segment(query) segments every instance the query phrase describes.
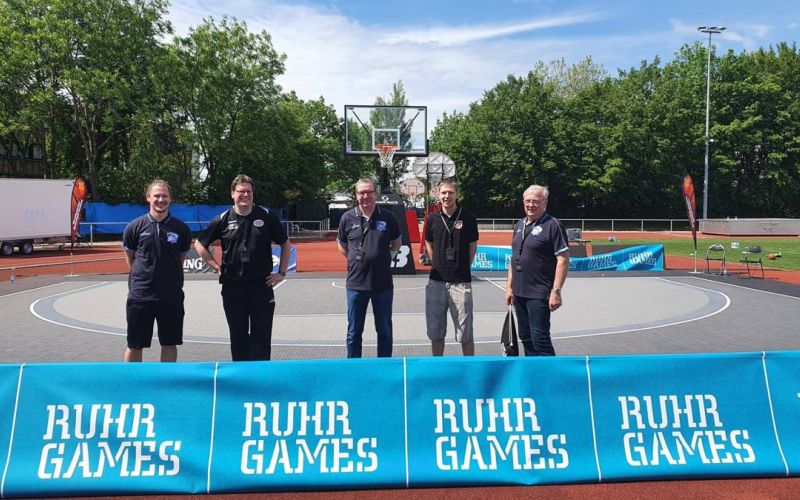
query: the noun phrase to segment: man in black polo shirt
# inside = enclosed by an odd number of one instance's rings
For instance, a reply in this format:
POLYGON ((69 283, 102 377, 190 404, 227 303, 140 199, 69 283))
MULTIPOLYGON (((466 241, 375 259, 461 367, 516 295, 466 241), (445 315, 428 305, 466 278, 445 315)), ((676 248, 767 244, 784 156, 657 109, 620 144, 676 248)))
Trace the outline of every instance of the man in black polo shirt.
POLYGON ((441 211, 429 217, 425 238, 427 251, 432 260, 432 265, 426 291, 426 312, 427 334, 432 343, 432 352, 434 356, 440 356, 444 353, 448 308, 453 321, 456 340, 461 344, 463 355, 474 355, 473 324, 473 303, 470 267, 476 253, 479 235, 476 219, 471 213, 457 204, 458 192, 457 183, 452 179, 443 179, 437 188, 441 211))
POLYGON ((561 293, 569 268, 569 250, 566 233, 558 220, 546 213, 549 190, 544 186, 532 185, 525 190, 523 197, 526 216, 515 225, 512 241, 512 261, 509 268, 505 294, 506 304, 514 304, 518 320, 519 337, 527 356, 555 356, 550 334, 550 314, 563 305, 561 293))
POLYGON ((170 187, 166 181, 156 179, 146 187, 146 199, 149 205, 148 213, 132 221, 126 226, 123 236, 123 246, 130 271, 128 282, 129 290, 126 305, 127 329, 127 348, 124 355, 124 361, 142 362, 143 348, 151 347, 154 322, 157 322, 162 362, 173 362, 177 360, 177 345, 181 345, 184 313, 183 274, 182 264, 191 243, 191 233, 187 225, 169 214, 171 199, 170 187))
POLYGON ((399 226, 393 215, 377 206, 377 195, 374 182, 369 179, 360 179, 356 185, 357 206, 343 215, 340 222, 337 242, 340 253, 347 258, 347 291, 348 311, 347 358, 360 358, 362 354, 362 337, 368 304, 371 300, 378 341, 377 353, 379 357, 392 357, 392 320, 393 282, 391 272, 391 263, 393 256, 400 248, 402 242, 399 226))
POLYGON ((254 187, 252 179, 245 175, 238 175, 231 184, 231 196, 234 202, 234 207, 213 218, 208 227, 198 237, 194 247, 198 253, 219 277, 222 288, 223 306, 229 327, 232 361, 267 360, 271 359, 271 340, 275 301, 273 286, 284 280, 288 266, 291 246, 286 232, 278 218, 264 208, 254 205, 254 187), (271 246, 273 242, 282 247, 278 274, 271 274, 273 266, 271 246), (218 239, 221 243, 222 255, 219 265, 207 248, 218 239))

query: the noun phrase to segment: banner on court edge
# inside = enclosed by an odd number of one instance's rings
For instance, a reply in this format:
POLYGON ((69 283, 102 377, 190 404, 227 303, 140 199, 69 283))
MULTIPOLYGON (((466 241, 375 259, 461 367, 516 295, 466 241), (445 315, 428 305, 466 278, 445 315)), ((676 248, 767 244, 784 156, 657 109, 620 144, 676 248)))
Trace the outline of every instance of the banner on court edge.
POLYGON ((208 463, 214 390, 212 364, 105 363, 101 364, 34 364, 22 366, 20 396, 16 410, 14 436, 7 472, 3 479, 4 496, 74 496, 87 494, 142 493, 192 493, 205 491, 205 471, 208 463))
POLYGON ((2 496, 59 496, 172 493, 210 493, 324 489, 392 488, 489 484, 555 484, 654 479, 762 477, 796 475, 800 469, 800 432, 796 423, 800 407, 800 352, 528 358, 413 358, 226 363, 64 364, 0 365, 0 462, 3 466, 2 496))
MULTIPOLYGON (((184 273, 212 273, 211 269, 192 246, 183 263, 183 269, 184 273)), ((272 260, 273 264, 272 273, 277 273, 279 270, 280 257, 281 251, 280 247, 272 246, 272 260)), ((287 272, 295 272, 297 265, 297 247, 292 245, 290 248, 290 257, 287 272)), ((212 255, 216 254, 213 247, 208 250, 212 255)))
POLYGON ((402 359, 385 360, 359 359, 334 362, 227 363, 220 366, 217 383, 216 421, 210 475, 210 490, 215 492, 326 489, 349 487, 403 487, 405 461, 402 359))
POLYGON ((800 352, 769 352, 765 358, 766 371, 769 375, 769 390, 775 416, 775 425, 776 435, 780 436, 781 449, 786 459, 786 475, 800 475, 800 425, 798 425, 798 416, 800 416, 800 352))
MULTIPOLYGON (((617 251, 584 257, 570 257, 570 272, 579 271, 626 271, 633 270, 664 271, 664 252, 663 243, 653 245, 640 245, 628 247, 617 251)), ((490 246, 478 245, 475 258, 471 267, 471 271, 508 271, 512 257, 512 251, 510 246, 490 246)))
POLYGON ((695 355, 678 355, 648 356, 641 359, 619 356, 593 357, 590 362, 599 469, 603 480, 617 481, 643 478, 660 479, 683 477, 754 477, 769 471, 773 473, 785 470, 773 428, 761 353, 740 354, 710 355, 699 358, 695 355), (631 368, 636 372, 635 383, 626 376, 619 376, 631 368))
MULTIPOLYGON (((10 436, 12 436, 12 429, 15 405, 20 369, 22 368, 18 365, 0 365, 0 471, 6 471, 6 462, 8 455, 8 447, 11 443, 10 436)), ((5 498, 4 489, 4 477, 0 479, 0 498, 5 498)))
POLYGON ((696 210, 696 200, 693 181, 690 175, 686 174, 682 181, 682 191, 684 198, 688 218, 691 228, 695 253, 697 250, 697 240, 696 233, 697 229, 696 210))

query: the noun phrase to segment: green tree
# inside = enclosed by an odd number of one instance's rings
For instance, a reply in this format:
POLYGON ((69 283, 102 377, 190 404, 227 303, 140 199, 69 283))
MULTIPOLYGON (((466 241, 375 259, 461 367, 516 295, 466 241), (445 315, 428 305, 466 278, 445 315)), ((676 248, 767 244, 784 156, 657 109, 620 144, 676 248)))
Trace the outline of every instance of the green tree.
POLYGON ((90 180, 94 200, 102 199, 100 175, 106 156, 120 136, 131 127, 134 110, 155 105, 151 100, 153 85, 149 71, 150 63, 164 49, 158 40, 170 32, 169 24, 163 20, 167 3, 161 0, 26 0, 6 2, 3 12, 4 20, 9 23, 3 38, 11 38, 18 61, 25 61, 16 76, 16 91, 23 96, 24 104, 18 106, 18 122, 37 127, 42 121, 52 130, 58 130, 53 121, 57 119, 71 128, 80 145, 82 165, 76 173, 86 173, 90 180))
MULTIPOLYGON (((269 33, 251 34, 244 23, 225 17, 219 22, 209 18, 200 26, 191 30, 188 36, 175 38, 174 44, 178 63, 174 72, 178 98, 178 112, 185 116, 194 135, 202 160, 209 199, 216 202, 228 201, 229 195, 229 182, 238 172, 263 166, 279 160, 280 151, 271 148, 283 146, 285 138, 282 131, 274 127, 280 123, 278 105, 281 90, 274 79, 284 71, 285 56, 274 50, 269 33)), ((280 170, 271 170, 269 174, 280 175, 280 170)), ((256 193, 264 194, 264 189, 256 193)))

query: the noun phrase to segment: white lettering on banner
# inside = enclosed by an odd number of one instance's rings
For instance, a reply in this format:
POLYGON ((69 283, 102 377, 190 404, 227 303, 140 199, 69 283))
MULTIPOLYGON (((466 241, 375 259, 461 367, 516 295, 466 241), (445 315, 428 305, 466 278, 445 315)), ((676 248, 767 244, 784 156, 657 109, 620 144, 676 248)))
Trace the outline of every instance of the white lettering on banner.
POLYGON ((392 260, 390 267, 395 268, 404 268, 408 263, 408 258, 410 254, 411 250, 408 245, 402 245, 399 249, 395 259, 392 260))
POLYGON ((472 263, 472 267, 476 269, 486 269, 491 270, 493 266, 492 261, 488 258, 488 254, 485 252, 476 252, 475 258, 472 263))
POLYGON ((588 257, 587 269, 599 269, 617 267, 617 263, 616 262, 611 254, 600 254, 602 255, 588 257))
POLYGON ((174 476, 180 472, 180 460, 178 454, 181 448, 181 441, 157 441, 155 429, 155 406, 151 404, 133 403, 119 404, 90 404, 87 409, 83 404, 65 405, 47 405, 47 427, 41 439, 48 442, 42 448, 37 474, 40 479, 68 479, 74 477, 92 478, 103 477, 106 470, 116 470, 120 477, 174 476))
POLYGON ((185 259, 183 262, 183 267, 184 271, 191 270, 202 270, 205 264, 202 258, 198 258, 191 259, 185 259))
POLYGON ((629 262, 633 265, 639 265, 644 264, 648 266, 656 266, 656 260, 652 252, 648 251, 643 251, 645 252, 631 253, 629 257, 629 262))
POLYGON ((629 465, 638 467, 664 464, 683 465, 688 463, 688 457, 697 457, 702 464, 753 463, 756 458, 753 448, 749 444, 749 431, 744 429, 725 429, 715 396, 708 394, 695 395, 619 396, 622 430, 635 430, 639 432, 626 432, 623 436, 626 459, 629 465), (663 429, 696 429, 683 432, 679 430, 668 431, 663 429))
POLYGON ((433 433, 442 435, 436 439, 435 451, 437 467, 441 470, 496 470, 501 463, 510 463, 513 470, 561 469, 569 466, 569 456, 566 449, 567 439, 566 434, 542 434, 536 413, 536 404, 533 398, 514 398, 447 399, 434 399, 433 403, 436 413, 436 424, 433 433))
POLYGON ((243 438, 263 438, 271 436, 276 439, 247 439, 242 446, 240 469, 243 474, 302 474, 313 466, 316 473, 363 473, 374 472, 378 468, 377 437, 344 437, 353 435, 349 419, 349 404, 345 401, 291 401, 287 402, 244 402, 245 420, 242 434, 243 438))

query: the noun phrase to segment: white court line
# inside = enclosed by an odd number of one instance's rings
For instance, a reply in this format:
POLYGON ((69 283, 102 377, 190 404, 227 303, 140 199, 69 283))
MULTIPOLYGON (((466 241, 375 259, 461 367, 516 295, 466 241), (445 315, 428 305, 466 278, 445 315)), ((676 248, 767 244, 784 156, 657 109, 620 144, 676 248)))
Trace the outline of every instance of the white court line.
POLYGON ((687 287, 706 291, 723 296, 725 299, 725 305, 722 307, 703 316, 675 322, 656 325, 648 327, 644 327, 621 330, 603 332, 599 332, 588 334, 554 337, 552 340, 583 338, 597 336, 602 336, 650 330, 680 325, 702 320, 716 315, 726 310, 731 305, 731 300, 729 296, 721 292, 701 287, 670 280, 665 278, 658 277, 657 279, 687 287))
POLYGON ((65 284, 69 283, 65 281, 63 282, 57 283, 43 286, 29 289, 11 293, 3 295, 0 295, 0 299, 17 295, 34 291, 36 291, 65 284))
MULTIPOLYGON (((553 341, 572 339, 604 336, 643 331, 680 325, 705 319, 716 315, 727 309, 731 303, 731 298, 722 292, 660 277, 655 278, 681 286, 702 290, 723 296, 726 302, 724 306, 717 310, 703 316, 675 322, 646 327, 606 331, 577 335, 553 337, 553 341)), ((66 294, 80 291, 106 284, 111 282, 103 282, 96 284, 52 295, 38 300, 31 304, 30 310, 33 315, 42 320, 60 326, 89 332, 119 336, 124 336, 127 334, 76 326, 56 321, 42 316, 34 311, 34 307, 39 301, 66 294)), ((294 343, 273 341, 272 346, 291 347, 342 347, 343 342, 331 343, 294 343)), ((185 343, 209 344, 214 345, 228 345, 229 341, 194 340, 184 339, 185 343)), ((410 343, 400 342, 395 345, 399 347, 422 347, 431 345, 421 339, 419 343, 414 342, 410 343)), ((505 291, 505 287, 497 284, 493 279, 481 278, 475 278, 480 281, 487 281, 499 289, 505 291)), ((327 313, 329 314, 315 314, 312 316, 345 317, 346 314, 327 313)), ((394 313, 393 316, 419 316, 425 313, 394 313)), ((475 344, 495 344, 500 340, 492 340, 480 341, 476 340, 475 344)), ((307 315, 275 315, 279 318, 284 317, 291 318, 309 316, 307 315)), ((374 346, 378 343, 364 342, 364 346, 374 346)), ((447 342, 451 345, 458 345, 458 342, 447 342)), ((336 287, 335 282, 331 284, 336 287)), ((502 278, 497 281, 504 281, 502 278)), ((287 282, 283 281, 279 285, 287 282)))
MULTIPOLYGON (((395 291, 417 290, 422 290, 426 288, 425 286, 417 287, 411 287, 399 288, 395 286, 393 289, 395 291)), ((337 284, 336 281, 332 281, 330 285, 334 288, 342 289, 346 289, 346 286, 342 286, 337 284)))
MULTIPOLYGON (((653 326, 628 329, 597 332, 586 334, 552 337, 553 341, 568 339, 585 338, 597 336, 604 336, 649 330, 674 326, 701 320, 717 315, 727 309, 731 303, 731 299, 724 293, 714 290, 675 281, 660 277, 657 277, 657 279, 683 286, 694 288, 721 295, 725 298, 726 304, 719 309, 703 316, 698 317, 671 323, 667 323, 653 326)), ((490 282, 499 289, 505 291, 505 286, 502 287, 493 280, 480 278, 481 280, 490 282)))
POLYGON ((718 281, 696 276, 691 276, 691 278, 705 281, 707 282, 723 284, 732 287, 739 288, 750 291, 754 291, 766 294, 773 295, 798 300, 800 300, 800 297, 789 295, 753 288, 743 286, 725 282, 723 281, 718 281))

